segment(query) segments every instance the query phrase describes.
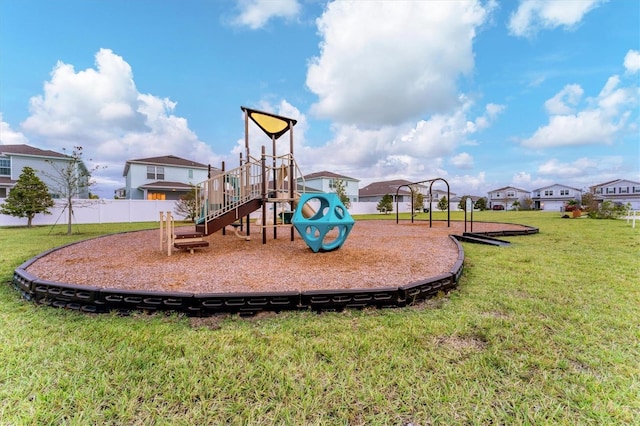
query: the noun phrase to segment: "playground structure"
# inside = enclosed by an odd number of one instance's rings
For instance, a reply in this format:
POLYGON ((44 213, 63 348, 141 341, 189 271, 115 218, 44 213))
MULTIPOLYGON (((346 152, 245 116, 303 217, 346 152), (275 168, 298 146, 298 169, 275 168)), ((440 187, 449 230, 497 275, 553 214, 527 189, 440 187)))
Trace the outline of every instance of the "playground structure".
MULTIPOLYGON (((413 224, 414 218, 413 212, 415 212, 414 200, 415 200, 414 194, 415 190, 415 186, 427 183, 429 183, 429 190, 428 195, 430 203, 433 200, 432 189, 434 183, 438 181, 444 182, 447 188, 447 200, 450 201, 450 188, 448 183, 445 179, 441 178, 435 178, 426 180, 414 182, 407 184, 401 185, 397 188, 395 197, 396 201, 396 224, 399 223, 398 195, 401 188, 405 187, 409 189, 412 195, 411 198, 411 221, 413 224)), ((447 203, 447 227, 450 227, 450 210, 449 203, 447 203)), ((429 210, 429 225, 431 228, 433 224, 432 217, 432 207, 429 210)))
POLYGON ((273 239, 277 238, 278 228, 290 228, 290 241, 294 241, 294 228, 314 252, 335 250, 341 247, 354 223, 346 208, 334 194, 316 194, 312 197, 305 197, 306 188, 303 176, 293 156, 294 144, 293 130, 297 120, 241 106, 245 119, 245 156, 240 155, 240 167, 226 171, 223 163, 221 172, 212 176, 210 172, 207 180, 196 185, 196 211, 200 213, 197 219, 195 232, 178 233, 167 223, 163 224, 163 218, 161 214, 161 228, 165 228, 167 236, 172 235, 170 243, 176 248, 186 249, 193 253, 193 249, 205 247, 209 244, 201 238, 221 230, 224 234, 226 226, 233 225, 237 236, 249 239, 252 213, 260 211, 260 215, 254 224, 262 229, 262 243, 267 244, 267 232, 270 227, 273 231, 273 239), (272 141, 272 154, 268 155, 263 144, 259 158, 251 155, 249 139, 249 120, 256 124, 272 141), (277 155, 277 140, 287 133, 289 134, 289 149, 286 154, 277 155), (317 213, 311 205, 314 200, 322 207, 317 213), (336 238, 329 232, 336 228, 338 229, 336 238))
MULTIPOLYGON (((298 252, 287 258, 287 250, 254 251, 252 255, 268 257, 255 274, 255 262, 239 262, 252 273, 245 278, 238 276, 239 264, 225 270, 225 262, 218 262, 219 275, 213 280, 226 285, 215 290, 187 289, 180 287, 189 281, 189 275, 196 267, 178 256, 160 261, 157 255, 135 259, 142 268, 154 262, 159 275, 140 274, 144 282, 170 279, 166 287, 159 289, 116 287, 113 283, 75 284, 73 279, 64 278, 60 282, 38 275, 32 266, 65 246, 45 252, 25 262, 14 270, 13 286, 25 299, 52 306, 91 313, 175 311, 191 316, 209 316, 221 313, 251 315, 265 311, 308 310, 319 311, 340 311, 344 309, 372 307, 385 308, 408 306, 455 288, 463 272, 464 252, 459 241, 481 242, 494 245, 506 243, 493 237, 534 234, 538 229, 518 225, 517 229, 504 225, 504 229, 473 233, 468 239, 446 233, 455 248, 451 264, 433 275, 433 266, 425 262, 424 240, 406 232, 393 261, 392 252, 382 243, 390 238, 372 239, 370 234, 359 236, 360 228, 353 235, 357 243, 345 248, 347 256, 329 254, 318 262, 311 259, 315 254, 298 252), (411 272, 410 252, 416 265, 426 265, 425 274, 402 281, 386 280, 370 287, 359 287, 364 275, 382 264, 385 269, 373 275, 386 278, 388 267, 411 272), (228 290, 226 281, 231 276, 251 289, 228 290), (166 273, 167 265, 184 267, 177 282, 166 273), (327 285, 303 288, 303 282, 325 278, 327 285), (261 288, 267 277, 273 277, 277 285, 261 288), (327 261, 340 263, 347 268, 327 268, 327 261), (291 275, 289 287, 283 287, 285 273, 291 275), (345 277, 349 274, 355 280, 348 286, 345 277)), ((217 174, 196 186, 197 217, 195 232, 176 232, 173 216, 169 211, 160 213, 160 249, 170 256, 174 247, 193 252, 210 244, 202 238, 234 224, 237 237, 249 239, 251 225, 259 227, 262 232, 262 243, 267 244, 267 229, 272 229, 275 241, 279 227, 289 227, 293 242, 295 229, 313 252, 336 250, 342 246, 355 222, 336 194, 305 193, 304 181, 293 157, 293 128, 295 120, 241 107, 245 114, 245 139, 246 155, 238 168, 217 174), (267 157, 264 145, 259 160, 250 155, 248 134, 249 118, 272 139, 273 154, 267 157), (290 132, 290 148, 287 154, 276 156, 276 139, 290 132), (254 223, 249 214, 261 210, 261 215, 254 223), (318 209, 310 207, 315 200, 318 209)), ((99 254, 94 262, 107 260, 107 270, 115 270, 113 260, 100 249, 88 250, 82 252, 99 254)), ((75 264, 86 266, 87 262, 64 261, 55 271, 72 269, 75 264)), ((212 235, 222 245, 232 243, 248 247, 244 242, 212 235)), ((211 280, 210 262, 194 262, 206 268, 206 279, 211 280)), ((96 272, 96 265, 89 261, 90 273, 82 273, 83 278, 96 272)), ((436 178, 409 185, 430 182, 429 195, 436 178)), ((132 281, 132 274, 126 274, 126 285, 132 281)), ((399 232, 395 230, 392 240, 397 242, 399 232)), ((451 226, 448 215, 447 228, 451 226)))

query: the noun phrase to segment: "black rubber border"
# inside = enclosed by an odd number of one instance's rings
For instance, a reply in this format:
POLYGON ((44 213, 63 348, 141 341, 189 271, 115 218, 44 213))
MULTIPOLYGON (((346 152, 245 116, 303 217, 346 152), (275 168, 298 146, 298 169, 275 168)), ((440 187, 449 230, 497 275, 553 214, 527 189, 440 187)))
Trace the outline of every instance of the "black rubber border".
MULTIPOLYGON (((113 312, 126 315, 136 312, 175 312, 197 317, 205 317, 221 314, 238 314, 242 316, 249 316, 266 311, 276 312, 298 310, 317 311, 341 311, 345 309, 360 309, 369 307, 384 308, 395 308, 409 306, 434 296, 441 292, 446 293, 456 287, 463 272, 464 249, 456 237, 450 234, 450 238, 458 247, 458 258, 449 272, 410 283, 397 286, 360 289, 335 289, 304 291, 225 293, 201 293, 145 291, 81 285, 43 280, 25 271, 33 262, 57 250, 82 242, 78 241, 48 250, 26 261, 14 270, 12 284, 24 299, 45 305, 88 313, 108 313, 113 312)), ((526 227, 522 230, 508 230, 483 233, 489 236, 509 236, 530 235, 538 232, 538 228, 526 227)))

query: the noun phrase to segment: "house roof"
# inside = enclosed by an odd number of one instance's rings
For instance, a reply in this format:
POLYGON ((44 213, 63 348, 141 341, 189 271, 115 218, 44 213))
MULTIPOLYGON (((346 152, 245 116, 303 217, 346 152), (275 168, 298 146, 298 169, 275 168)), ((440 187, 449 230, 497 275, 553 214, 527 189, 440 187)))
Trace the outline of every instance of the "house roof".
POLYGON ((125 165, 123 176, 127 176, 130 164, 141 164, 152 165, 167 166, 184 167, 202 169, 208 169, 207 165, 172 155, 167 156, 153 157, 147 158, 128 160, 125 165))
POLYGON ((359 197, 383 196, 387 194, 394 194, 396 193, 404 195, 411 194, 411 191, 407 188, 403 188, 398 191, 399 186, 408 185, 412 184, 412 182, 402 179, 398 179, 396 180, 382 181, 378 182, 374 182, 370 184, 359 190, 359 197))
POLYGON ((626 181, 627 182, 635 184, 640 184, 640 182, 624 179, 617 179, 610 181, 594 185, 593 185, 589 188, 596 188, 606 186, 620 182, 626 181))
POLYGON ((307 180, 321 178, 342 179, 354 181, 359 182, 359 180, 354 178, 327 171, 320 171, 303 176, 303 179, 307 180))
POLYGON ((13 186, 17 181, 12 180, 8 177, 3 177, 0 177, 0 186, 5 186, 9 185, 13 186))
POLYGON ((24 144, 8 145, 4 145, 0 144, 0 154, 24 155, 29 156, 53 157, 56 158, 69 158, 69 156, 64 154, 49 150, 45 150, 34 147, 24 144))
POLYGON ((149 183, 141 186, 138 188, 147 189, 170 189, 187 190, 191 190, 191 185, 180 182, 160 181, 149 183))
POLYGON ((553 184, 551 185, 550 185, 532 190, 531 192, 535 192, 544 190, 548 188, 555 187, 560 187, 570 189, 577 191, 580 191, 580 189, 564 185, 560 184, 553 184))
POLYGON ((530 191, 518 188, 511 186, 506 186, 501 188, 498 188, 488 192, 490 193, 500 191, 504 191, 510 189, 512 189, 521 192, 529 193, 530 191))

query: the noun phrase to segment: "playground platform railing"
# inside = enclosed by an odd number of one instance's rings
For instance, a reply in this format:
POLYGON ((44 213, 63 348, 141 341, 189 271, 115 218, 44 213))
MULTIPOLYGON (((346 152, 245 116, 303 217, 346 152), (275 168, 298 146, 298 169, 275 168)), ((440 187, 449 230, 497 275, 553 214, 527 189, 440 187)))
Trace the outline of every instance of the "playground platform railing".
MULTIPOLYGON (((268 194, 279 194, 289 191, 284 182, 293 182, 295 192, 300 178, 302 187, 305 185, 299 167, 290 153, 282 156, 273 156, 263 155, 262 159, 249 158, 247 162, 236 168, 216 175, 207 180, 196 185, 196 211, 200 212, 197 223, 206 223, 220 217, 254 199, 264 199, 264 201, 275 201, 268 194), (293 179, 289 178, 292 169, 293 179), (266 180, 264 186, 262 180, 266 180), (273 184, 269 185, 271 179, 273 184)), ((287 198, 280 195, 277 201, 282 201, 287 198)))

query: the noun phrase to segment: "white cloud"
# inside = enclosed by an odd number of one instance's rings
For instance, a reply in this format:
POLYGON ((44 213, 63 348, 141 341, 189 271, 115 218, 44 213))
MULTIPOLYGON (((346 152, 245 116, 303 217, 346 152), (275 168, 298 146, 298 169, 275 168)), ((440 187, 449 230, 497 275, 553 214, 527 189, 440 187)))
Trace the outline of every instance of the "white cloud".
POLYGON ((568 178, 590 171, 597 169, 599 162, 593 159, 583 158, 578 159, 572 162, 561 162, 553 157, 539 166, 537 170, 540 175, 551 176, 564 178, 568 178))
POLYGON ((625 56, 624 61, 624 65, 626 72, 630 74, 634 74, 640 71, 640 52, 636 50, 629 50, 625 56))
POLYGON ((535 35, 539 30, 561 27, 567 29, 571 29, 581 22, 585 15, 590 11, 596 8, 608 0, 591 0, 569 1, 545 0, 523 0, 516 11, 511 16, 508 25, 508 29, 512 35, 529 37, 535 35))
POLYGON ((469 169, 473 168, 474 162, 473 157, 469 154, 464 152, 452 157, 451 162, 456 168, 463 169, 469 169))
MULTIPOLYGON (((332 128, 334 137, 325 145, 320 147, 306 146, 297 151, 296 158, 302 169, 314 171, 329 170, 359 178, 364 186, 367 182, 400 178, 415 181, 438 177, 445 177, 449 176, 443 165, 449 163, 463 169, 473 167, 473 158, 468 153, 454 154, 459 146, 470 144, 467 138, 478 130, 475 125, 469 126, 469 123, 476 123, 478 118, 469 117, 472 102, 466 102, 452 113, 435 115, 426 120, 420 120, 412 125, 408 123, 396 126, 384 126, 376 128, 362 128, 355 125, 334 124, 332 128)), ((494 104, 489 104, 483 109, 482 116, 489 122, 502 111, 502 107, 494 104)))
MULTIPOLYGON (((478 117, 476 117, 474 121, 467 121, 467 132, 472 133, 488 128, 497 118, 505 109, 504 105, 490 103, 485 106, 484 114, 478 117)), ((471 105, 465 105, 466 107, 471 105)))
POLYGON ((548 124, 539 128, 531 137, 521 141, 522 146, 539 149, 563 146, 573 146, 607 144, 613 143, 617 134, 625 129, 628 120, 632 112, 632 107, 638 103, 638 93, 637 88, 629 87, 620 87, 620 80, 618 76, 612 76, 607 81, 597 97, 587 99, 586 105, 578 105, 583 92, 579 85, 569 85, 553 97, 545 102, 545 106, 551 114, 548 124), (574 112, 579 106, 583 106, 581 110, 574 112))
POLYGON ((341 123, 373 126, 396 125, 428 113, 446 113, 457 105, 456 79, 472 71, 474 62, 472 49, 477 27, 485 22, 491 7, 483 8, 478 1, 452 2, 350 2, 339 1, 330 3, 317 22, 319 33, 322 38, 320 55, 309 62, 306 84, 319 98, 310 111, 318 116, 341 123))
MULTIPOLYGON (((95 177, 98 182, 111 186, 110 190, 123 185, 122 171, 126 160, 165 155, 174 155, 215 166, 219 165, 219 158, 189 127, 186 119, 175 114, 176 103, 166 98, 162 99, 150 94, 139 94, 135 85, 131 68, 125 60, 108 49, 101 49, 95 56, 95 67, 76 72, 73 66, 59 61, 51 73, 51 79, 44 84, 44 93, 30 98, 30 115, 22 124, 22 128, 29 139, 39 141, 38 145, 57 150, 63 148, 70 149, 75 145, 83 146, 86 158, 99 159, 101 165, 107 165, 106 169, 95 172, 95 177)), ((108 196, 105 190, 96 186, 95 191, 108 196)))
POLYGON ((566 114, 570 114, 575 111, 575 107, 579 102, 584 92, 580 86, 576 84, 572 84, 566 86, 552 98, 545 102, 545 108, 548 113, 556 115, 566 114))
POLYGON ((555 158, 550 159, 538 166, 537 173, 543 177, 549 183, 561 182, 568 185, 580 188, 594 184, 594 180, 600 182, 620 178, 620 173, 625 173, 624 166, 624 158, 617 156, 601 156, 603 157, 593 158, 582 157, 572 161, 562 161, 555 158))
POLYGON ((292 19, 298 16, 301 10, 300 5, 297 0, 239 0, 238 5, 240 12, 234 22, 238 25, 247 26, 253 30, 263 28, 271 18, 279 18, 292 19))
POLYGON ((28 140, 26 136, 22 133, 18 131, 13 130, 9 124, 3 120, 2 112, 0 115, 0 144, 8 145, 21 144, 28 144, 28 140))
POLYGON ((451 191, 455 193, 459 196, 466 195, 484 195, 488 190, 486 187, 486 172, 481 172, 476 175, 457 175, 450 177, 446 177, 446 179, 449 184, 451 191))

